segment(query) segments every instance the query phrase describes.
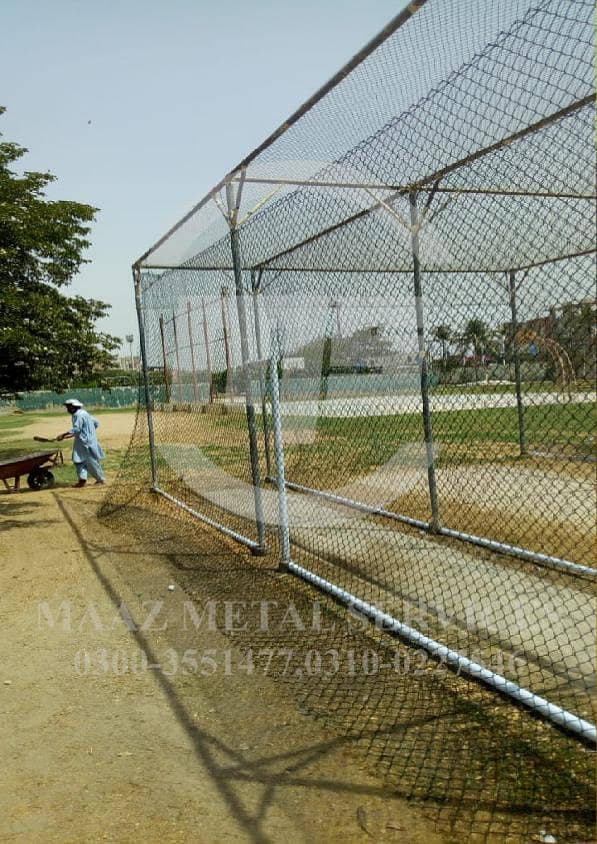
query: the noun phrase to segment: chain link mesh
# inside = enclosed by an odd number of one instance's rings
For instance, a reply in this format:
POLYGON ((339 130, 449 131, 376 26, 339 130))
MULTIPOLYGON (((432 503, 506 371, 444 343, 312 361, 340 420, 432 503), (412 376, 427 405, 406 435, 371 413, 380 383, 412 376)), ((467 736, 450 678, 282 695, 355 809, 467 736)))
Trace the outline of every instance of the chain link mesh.
MULTIPOLYGON (((292 561, 351 596, 588 722, 593 720, 595 617, 594 393, 596 370, 593 7, 588 1, 469 3, 429 0, 405 19, 339 82, 224 181, 188 217, 137 264, 141 294, 158 488, 204 518, 230 531, 257 552, 283 553, 285 529, 292 561), (280 461, 284 461, 288 522, 280 507, 280 461), (274 413, 275 371, 280 379, 281 417, 274 413), (283 443, 271 433, 281 423, 283 443)), ((133 501, 136 473, 143 462, 132 450, 127 467, 131 484, 113 494, 112 505, 133 501)))

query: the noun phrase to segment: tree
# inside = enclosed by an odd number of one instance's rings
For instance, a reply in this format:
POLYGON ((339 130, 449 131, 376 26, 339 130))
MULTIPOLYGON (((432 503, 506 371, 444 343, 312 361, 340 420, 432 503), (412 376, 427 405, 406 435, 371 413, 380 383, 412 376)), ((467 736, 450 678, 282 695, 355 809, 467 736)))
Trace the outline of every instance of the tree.
POLYGON ((484 355, 491 342, 491 332, 487 324, 482 320, 474 318, 468 321, 462 334, 461 339, 466 349, 472 347, 474 355, 484 355))
POLYGON ((441 324, 434 327, 432 333, 433 337, 441 343, 442 353, 442 366, 445 372, 447 359, 447 345, 453 338, 451 328, 447 325, 441 324))
POLYGON ((55 178, 52 174, 26 171, 20 176, 11 168, 28 150, 17 144, 0 140, 0 395, 11 396, 23 391, 45 388, 60 390, 68 389, 74 379, 90 376, 95 370, 109 365, 112 353, 119 345, 119 340, 96 329, 96 321, 107 314, 110 306, 99 300, 65 296, 59 289, 67 285, 85 262, 83 251, 89 246, 88 235, 97 210, 91 206, 70 201, 50 201, 45 197, 44 190, 55 178))
POLYGON ((465 354, 471 347, 473 351, 473 360, 475 375, 475 381, 478 381, 478 360, 481 359, 482 366, 485 366, 485 361, 487 352, 493 349, 494 343, 491 330, 483 320, 474 318, 468 321, 463 332, 460 337, 462 353, 465 354))
MULTIPOLYGON (((597 312, 594 301, 587 300, 576 303, 569 303, 562 306, 561 313, 554 318, 554 338, 564 350, 571 362, 574 372, 578 377, 585 378, 594 377, 595 367, 595 352, 597 336, 596 326, 597 312)), ((553 361, 550 360, 548 369, 553 370, 553 361)), ((556 377, 555 371, 552 377, 556 377)))

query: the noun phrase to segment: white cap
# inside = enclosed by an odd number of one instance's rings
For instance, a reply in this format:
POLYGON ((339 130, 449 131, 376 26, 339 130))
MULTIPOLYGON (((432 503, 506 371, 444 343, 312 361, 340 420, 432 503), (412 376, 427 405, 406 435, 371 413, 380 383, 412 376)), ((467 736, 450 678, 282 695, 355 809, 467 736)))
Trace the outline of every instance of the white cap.
POLYGON ((83 407, 83 405, 79 400, 75 398, 73 398, 66 400, 63 404, 66 406, 73 406, 79 408, 83 407))

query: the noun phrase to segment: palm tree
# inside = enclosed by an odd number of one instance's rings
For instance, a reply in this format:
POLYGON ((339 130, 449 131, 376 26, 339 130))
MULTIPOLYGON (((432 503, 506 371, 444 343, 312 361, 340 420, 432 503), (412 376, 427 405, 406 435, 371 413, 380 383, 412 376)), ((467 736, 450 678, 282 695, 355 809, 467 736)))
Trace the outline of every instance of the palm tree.
POLYGON ((452 330, 448 325, 442 324, 434 327, 432 331, 432 334, 435 340, 441 342, 442 348, 442 367, 445 373, 447 361, 447 344, 453 339, 452 330))
POLYGON ((491 346, 492 338, 492 334, 487 324, 482 320, 474 318, 468 321, 460 338, 464 354, 471 346, 473 350, 475 375, 475 382, 478 382, 478 358, 481 357, 482 366, 485 366, 485 354, 491 346))

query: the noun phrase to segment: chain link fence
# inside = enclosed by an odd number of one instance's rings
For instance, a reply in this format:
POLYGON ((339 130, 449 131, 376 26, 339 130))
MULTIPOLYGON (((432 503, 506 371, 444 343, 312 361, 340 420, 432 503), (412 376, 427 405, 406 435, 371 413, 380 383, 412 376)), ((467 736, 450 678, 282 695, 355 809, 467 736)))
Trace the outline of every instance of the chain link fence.
POLYGON ((138 403, 138 388, 134 386, 117 386, 109 388, 74 388, 68 392, 62 393, 51 391, 36 391, 22 394, 17 398, 13 400, 0 401, 0 412, 14 410, 43 410, 55 407, 62 407, 65 400, 74 395, 80 399, 87 407, 105 408, 136 407, 138 403))
POLYGON ((259 553, 272 552, 291 571, 453 670, 494 689, 593 747, 595 524, 594 470, 595 376, 594 7, 586 0, 488 3, 414 2, 285 124, 233 171, 134 266, 146 381, 145 396, 154 491, 259 553))

